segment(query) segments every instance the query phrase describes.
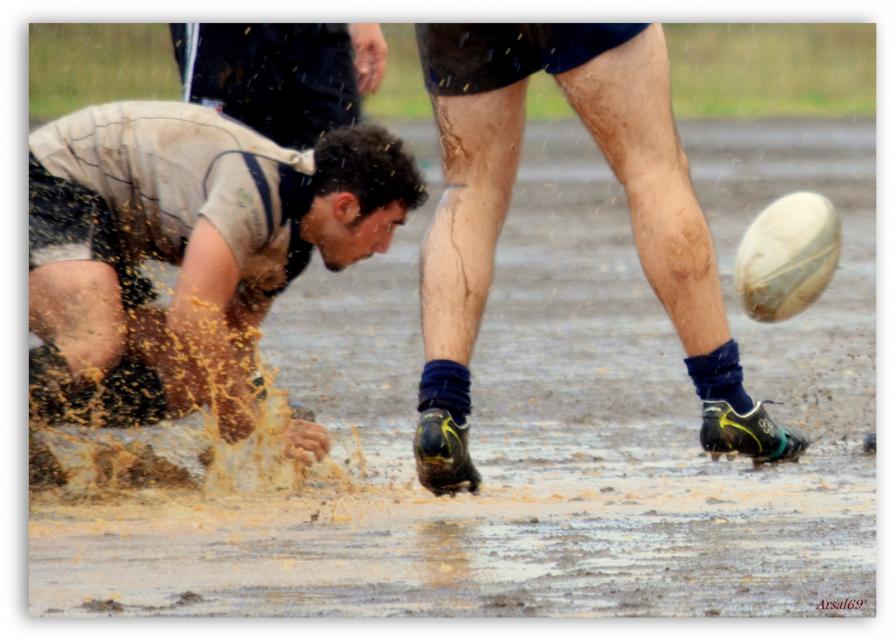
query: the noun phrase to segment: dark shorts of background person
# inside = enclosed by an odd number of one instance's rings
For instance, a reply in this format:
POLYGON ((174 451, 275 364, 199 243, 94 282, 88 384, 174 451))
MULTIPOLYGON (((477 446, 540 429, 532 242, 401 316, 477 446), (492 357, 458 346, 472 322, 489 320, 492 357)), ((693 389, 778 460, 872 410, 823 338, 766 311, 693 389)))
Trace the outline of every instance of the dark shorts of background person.
POLYGON ((92 260, 107 263, 116 270, 122 290, 122 301, 126 309, 133 308, 153 300, 158 296, 149 280, 141 275, 139 268, 125 259, 121 250, 122 242, 116 231, 115 220, 106 201, 96 193, 74 182, 51 175, 35 157, 29 153, 29 271, 47 263, 70 260, 92 260))
POLYGON ((170 24, 175 55, 184 85, 190 87, 189 102, 209 105, 249 126, 284 147, 304 149, 313 147, 322 133, 341 126, 353 125, 361 119, 361 106, 353 63, 353 47, 345 24, 236 24, 204 23, 199 25, 197 45, 193 56, 185 23, 170 24), (191 68, 191 78, 186 77, 191 68))
POLYGON ((416 24, 416 34, 426 87, 431 94, 447 96, 481 93, 509 86, 540 70, 553 74, 566 72, 633 38, 650 25, 639 23, 601 23, 593 24, 564 23, 560 24, 416 24))

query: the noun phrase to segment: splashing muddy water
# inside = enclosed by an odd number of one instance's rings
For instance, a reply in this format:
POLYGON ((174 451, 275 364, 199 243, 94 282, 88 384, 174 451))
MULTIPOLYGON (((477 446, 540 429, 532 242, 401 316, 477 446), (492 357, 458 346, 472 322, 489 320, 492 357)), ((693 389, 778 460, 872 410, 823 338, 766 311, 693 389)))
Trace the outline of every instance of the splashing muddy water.
MULTIPOLYGON (((827 160, 874 159, 873 123, 785 123, 792 146, 757 146, 756 141, 773 140, 781 124, 710 122, 682 126, 700 198, 712 226, 732 329, 742 348, 747 386, 754 396, 779 401, 772 414, 807 430, 816 441, 799 464, 753 468, 747 460, 713 462, 698 450, 699 410, 673 330, 640 271, 621 190, 608 177, 578 183, 531 179, 519 183, 498 251, 495 280, 473 364, 473 455, 485 480, 481 495, 434 498, 416 484, 411 446, 417 379, 422 360, 417 297, 418 249, 437 197, 396 236, 392 252, 333 276, 316 262, 274 306, 260 348, 277 372, 277 386, 311 407, 334 434, 331 457, 299 474, 272 467, 263 447, 216 454, 207 488, 125 488, 78 495, 65 487, 31 492, 29 527, 29 612, 35 616, 87 617, 165 615, 340 616, 871 616, 876 614, 876 460, 861 453, 861 439, 875 425, 875 180, 872 175, 815 178, 827 160), (782 324, 754 324, 738 307, 731 277, 736 247, 753 216, 780 194, 812 188, 831 198, 842 216, 844 245, 840 268, 822 298, 804 314, 782 324), (803 168, 774 178, 736 169, 760 164, 761 156, 803 168), (730 158, 730 173, 700 173, 700 163, 730 158), (862 609, 821 609, 821 601, 865 600, 862 609)), ((585 166, 605 167, 567 124, 530 126, 523 166, 559 158, 585 166)), ((423 161, 438 164, 432 128, 398 125, 423 161)), ((173 425, 205 432, 203 416, 191 416, 173 425)), ((116 439, 148 440, 148 427, 116 439)), ((164 425, 152 433, 162 455, 164 425)))

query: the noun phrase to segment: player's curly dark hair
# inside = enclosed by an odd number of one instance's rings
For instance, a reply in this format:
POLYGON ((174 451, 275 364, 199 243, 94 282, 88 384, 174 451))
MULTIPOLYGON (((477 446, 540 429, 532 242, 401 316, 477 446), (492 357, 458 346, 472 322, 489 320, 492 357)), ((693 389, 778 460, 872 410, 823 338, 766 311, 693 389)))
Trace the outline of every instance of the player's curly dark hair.
POLYGON ((355 194, 359 200, 362 217, 396 200, 410 211, 422 205, 428 197, 425 183, 412 155, 404 149, 403 141, 380 126, 368 124, 360 124, 354 126, 337 128, 324 134, 314 147, 315 170, 314 181, 316 195, 322 196, 337 191, 346 191, 355 194))

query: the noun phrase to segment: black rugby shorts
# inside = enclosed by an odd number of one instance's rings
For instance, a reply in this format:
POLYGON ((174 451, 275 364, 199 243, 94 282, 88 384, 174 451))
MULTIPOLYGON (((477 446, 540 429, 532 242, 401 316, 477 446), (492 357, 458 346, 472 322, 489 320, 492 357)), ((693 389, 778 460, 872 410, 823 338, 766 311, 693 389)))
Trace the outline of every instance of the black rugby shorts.
POLYGON ((115 218, 105 200, 98 194, 80 184, 50 174, 34 156, 29 153, 29 271, 41 266, 57 262, 87 260, 107 263, 116 270, 122 290, 122 300, 125 308, 136 307, 156 299, 158 295, 151 282, 141 275, 139 268, 124 257, 123 241, 116 229, 115 218))
POLYGON ((590 24, 568 23, 546 24, 417 24, 416 29, 417 41, 426 87, 431 94, 448 96, 480 93, 508 86, 540 70, 553 74, 568 71, 633 38, 650 25, 638 23, 600 23, 590 24))
POLYGON ((196 33, 180 23, 170 25, 175 53, 188 101, 213 107, 249 126, 282 146, 300 149, 312 148, 322 133, 338 127, 353 125, 361 119, 361 100, 357 89, 351 41, 345 24, 255 24, 201 23, 196 33))

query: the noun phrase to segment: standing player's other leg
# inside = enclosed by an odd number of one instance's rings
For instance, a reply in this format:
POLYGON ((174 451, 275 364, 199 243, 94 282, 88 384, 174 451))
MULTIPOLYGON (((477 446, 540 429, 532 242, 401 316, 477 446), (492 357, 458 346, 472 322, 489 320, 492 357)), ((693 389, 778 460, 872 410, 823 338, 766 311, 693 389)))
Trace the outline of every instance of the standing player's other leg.
POLYGON ((426 362, 420 385, 420 420, 414 444, 419 479, 424 486, 436 494, 477 489, 480 478, 468 454, 468 415, 471 407, 469 365, 493 277, 495 248, 509 205, 521 153, 527 79, 496 90, 465 96, 434 96, 433 102, 440 138, 446 188, 422 248, 421 263, 421 315, 426 362))
POLYGON ((593 135, 626 191, 639 257, 646 276, 669 315, 688 356, 686 366, 704 403, 701 439, 703 447, 712 453, 737 451, 752 457, 757 462, 797 459, 809 442, 799 432, 774 424, 761 404, 754 404, 743 388, 737 344, 731 337, 725 311, 711 234, 691 183, 687 159, 678 137, 671 109, 669 65, 663 30, 654 24, 633 39, 580 66, 556 76, 567 97, 593 135))

